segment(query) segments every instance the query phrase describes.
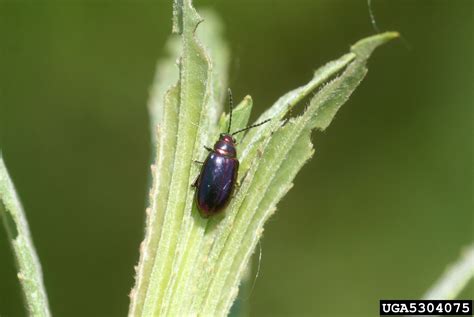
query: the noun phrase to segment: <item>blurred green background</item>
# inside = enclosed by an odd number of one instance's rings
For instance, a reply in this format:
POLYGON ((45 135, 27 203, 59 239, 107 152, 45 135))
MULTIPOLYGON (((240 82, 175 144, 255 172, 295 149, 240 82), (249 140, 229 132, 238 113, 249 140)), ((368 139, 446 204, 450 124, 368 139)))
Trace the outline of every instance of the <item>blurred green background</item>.
MULTIPOLYGON (((254 316, 377 316, 379 298, 419 298, 460 253, 460 248, 473 240, 473 107, 474 81, 473 58, 474 2, 470 0, 413 1, 383 0, 372 3, 381 30, 399 30, 407 40, 394 42, 378 50, 370 61, 368 76, 325 133, 315 133, 316 155, 296 178, 295 185, 266 227, 262 245, 261 269, 252 293, 246 300, 254 316)), ((157 58, 164 55, 164 44, 171 28, 171 1, 17 1, 1 0, 0 9, 0 146, 25 208, 43 268, 53 314, 57 316, 125 316, 143 227, 150 145, 146 104, 157 58)), ((196 7, 213 7, 223 18, 232 54, 230 85, 237 100, 250 93, 256 105, 254 118, 285 92, 307 81, 316 67, 347 52, 349 45, 373 32, 365 0, 323 0, 195 1, 196 7)), ((13 260, 4 230, 0 230, 0 316, 24 316, 13 260)), ((473 298, 472 283, 460 297, 473 298)))

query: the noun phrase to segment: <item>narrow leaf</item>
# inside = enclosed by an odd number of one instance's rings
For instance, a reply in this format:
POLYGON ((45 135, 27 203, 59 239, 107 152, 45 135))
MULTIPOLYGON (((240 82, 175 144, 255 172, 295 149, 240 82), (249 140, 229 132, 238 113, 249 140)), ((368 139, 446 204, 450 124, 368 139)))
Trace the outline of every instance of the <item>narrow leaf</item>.
MULTIPOLYGON (((193 7, 190 0, 174 2, 180 7, 175 9, 174 23, 181 34, 181 42, 182 52, 178 62, 179 71, 178 82, 168 90, 163 99, 160 98, 172 76, 167 77, 164 81, 155 83, 150 104, 152 123, 157 129, 155 163, 152 167, 153 178, 146 224, 145 238, 140 248, 140 258, 137 270, 136 284, 131 293, 130 316, 149 316, 165 314, 172 308, 172 299, 180 294, 182 290, 177 282, 186 272, 186 266, 181 263, 192 256, 197 249, 187 246, 194 242, 193 235, 196 231, 203 230, 206 221, 196 216, 196 211, 191 212, 194 192, 191 185, 200 170, 192 161, 205 155, 203 145, 208 144, 209 138, 217 128, 217 122, 224 93, 224 86, 227 80, 225 75, 227 68, 227 50, 222 42, 219 34, 207 34, 210 48, 216 64, 211 63, 210 55, 196 38, 196 28, 202 20, 193 7), (224 74, 219 76, 217 71, 224 74)), ((164 61, 158 68, 157 80, 163 79, 173 67, 171 58, 164 61)), ((206 15, 212 27, 219 29, 218 22, 211 12, 206 15)))
MULTIPOLYGON (((284 126, 274 124, 260 130, 271 129, 266 140, 259 142, 256 151, 242 158, 242 166, 250 166, 243 184, 227 211, 226 218, 218 224, 216 236, 210 252, 208 265, 213 268, 212 277, 205 278, 201 290, 206 289, 203 302, 196 302, 196 310, 199 306, 203 315, 223 315, 227 314, 236 295, 240 279, 258 240, 263 230, 263 224, 274 211, 277 203, 292 186, 292 180, 304 163, 313 153, 310 137, 311 129, 316 128, 325 128, 340 107, 348 98, 366 74, 366 62, 372 49, 397 35, 392 33, 372 37, 361 44, 364 54, 360 55, 355 51, 355 58, 341 75, 323 87, 311 100, 310 105, 302 116, 289 122, 284 126), (371 50, 365 49, 365 45, 370 46, 371 50)), ((279 103, 274 113, 283 115, 279 103)), ((247 143, 247 135, 242 143, 247 143)))
POLYGON ((430 300, 450 300, 455 299, 458 295, 468 283, 468 282, 474 278, 474 243, 473 243, 464 249, 459 259, 448 267, 444 273, 432 287, 424 296, 423 299, 430 300))
POLYGON ((45 288, 43 282, 42 272, 40 262, 35 250, 24 211, 7 170, 3 158, 0 153, 0 217, 3 221, 14 253, 18 269, 18 278, 20 282, 28 311, 30 316, 50 316, 49 306, 45 288))

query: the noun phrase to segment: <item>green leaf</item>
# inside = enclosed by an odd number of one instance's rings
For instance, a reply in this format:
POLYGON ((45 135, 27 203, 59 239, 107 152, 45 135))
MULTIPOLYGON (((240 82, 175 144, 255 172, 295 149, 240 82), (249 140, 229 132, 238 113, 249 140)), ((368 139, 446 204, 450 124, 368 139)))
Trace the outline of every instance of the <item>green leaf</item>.
MULTIPOLYGON (((181 34, 181 43, 182 51, 178 65, 179 69, 178 82, 170 88, 161 100, 164 89, 156 88, 159 83, 155 84, 155 98, 150 104, 152 122, 158 131, 156 139, 156 154, 155 163, 152 167, 153 180, 150 195, 150 206, 147 211, 145 238, 140 248, 140 259, 137 269, 136 284, 131 293, 130 316, 152 316, 168 310, 176 293, 183 291, 176 282, 186 273, 186 267, 180 263, 193 256, 196 249, 187 245, 193 243, 192 236, 205 229, 206 221, 190 211, 193 207, 193 191, 191 185, 199 172, 198 167, 191 161, 205 157, 204 148, 217 128, 220 104, 225 91, 222 86, 227 80, 225 74, 227 67, 226 49, 219 34, 208 35, 209 45, 212 50, 216 65, 212 64, 209 54, 195 37, 195 30, 202 20, 189 1, 185 0, 176 7, 175 23, 177 32, 181 34), (224 72, 218 78, 217 71, 224 72)), ((173 69, 169 58, 158 71, 173 69)), ((210 24, 214 25, 214 30, 218 29, 218 21, 209 16, 210 24)), ((157 75, 158 81, 163 75, 157 75)))
POLYGON ((21 285, 26 303, 27 308, 30 316, 50 316, 49 306, 45 288, 43 282, 41 266, 33 244, 26 217, 19 199, 5 165, 3 158, 0 153, 0 214, 7 232, 8 238, 10 240, 15 257, 18 269, 17 275, 21 285))
MULTIPOLYGON (((194 201, 194 191, 191 187, 201 168, 191 162, 195 160, 203 160, 207 154, 203 149, 203 145, 212 146, 220 132, 226 132, 229 122, 229 114, 218 117, 224 103, 227 62, 227 53, 213 15, 206 14, 212 27, 196 29, 201 21, 190 0, 175 1, 174 25, 180 30, 182 51, 179 63, 179 80, 169 89, 164 97, 153 102, 156 108, 151 114, 158 128, 155 163, 153 167, 153 179, 144 240, 140 249, 140 258, 135 286, 131 294, 130 316, 150 316, 165 315, 178 316, 199 315, 222 316, 227 314, 238 292, 239 283, 262 232, 264 223, 276 209, 276 205, 292 186, 294 177, 314 152, 310 137, 313 129, 325 129, 343 104, 365 76, 367 59, 376 47, 397 36, 397 33, 386 33, 370 37, 355 44, 349 53, 317 70, 308 83, 284 95, 256 121, 271 119, 268 123, 250 130, 244 135, 238 135, 239 185, 229 205, 223 213, 208 219, 200 217, 194 201), (289 111, 313 92, 318 90, 301 116, 291 118, 289 111), (209 46, 202 46, 196 35, 209 46)), ((248 95, 234 110, 232 120, 232 131, 246 126, 252 106, 252 100, 248 95)), ((162 95, 165 89, 158 89, 158 95, 162 95)))
MULTIPOLYGON (((341 75, 324 86, 312 99, 309 106, 302 116, 292 119, 285 125, 274 128, 270 125, 261 129, 264 134, 270 135, 258 144, 256 154, 250 154, 242 159, 252 163, 241 164, 250 167, 241 189, 226 212, 226 218, 218 225, 217 234, 210 257, 214 261, 208 264, 214 268, 213 276, 206 279, 205 283, 211 280, 210 284, 201 286, 206 290, 203 303, 196 307, 204 315, 224 315, 228 312, 237 293, 239 281, 261 235, 263 231, 263 225, 270 215, 275 211, 277 203, 293 185, 292 181, 305 162, 311 157, 314 151, 310 139, 312 128, 325 128, 340 107, 348 98, 366 74, 366 61, 370 54, 359 55, 355 51, 356 57, 341 75)), ((377 44, 383 44, 386 40, 394 37, 397 33, 387 33, 366 39, 365 43, 375 48, 377 44)), ((282 115, 282 111, 278 110, 274 112, 282 115)), ((333 75, 328 73, 327 78, 333 75)), ((278 103, 273 107, 279 107, 278 103)))

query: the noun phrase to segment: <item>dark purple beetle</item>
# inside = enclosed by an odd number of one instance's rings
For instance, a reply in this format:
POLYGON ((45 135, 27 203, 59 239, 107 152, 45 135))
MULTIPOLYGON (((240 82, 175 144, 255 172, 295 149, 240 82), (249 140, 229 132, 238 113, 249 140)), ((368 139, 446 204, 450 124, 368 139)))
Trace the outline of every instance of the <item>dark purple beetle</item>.
POLYGON ((236 150, 236 141, 233 135, 261 125, 269 121, 270 119, 264 121, 247 127, 230 134, 232 119, 232 114, 233 104, 231 92, 229 88, 229 99, 230 109, 229 124, 227 133, 220 134, 219 140, 215 143, 214 148, 204 147, 210 152, 204 162, 197 162, 203 164, 200 174, 193 185, 197 188, 196 195, 196 202, 202 216, 207 218, 218 213, 226 207, 230 199, 236 183, 239 165, 236 150))

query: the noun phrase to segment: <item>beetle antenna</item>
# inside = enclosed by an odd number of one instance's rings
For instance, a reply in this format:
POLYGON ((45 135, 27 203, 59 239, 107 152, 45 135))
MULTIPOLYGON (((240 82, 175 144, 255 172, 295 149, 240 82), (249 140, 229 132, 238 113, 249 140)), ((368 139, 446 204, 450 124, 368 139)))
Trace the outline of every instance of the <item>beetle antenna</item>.
POLYGON ((232 136, 234 136, 234 135, 247 130, 257 127, 266 123, 270 121, 272 119, 268 119, 263 121, 247 127, 240 130, 236 131, 232 133, 232 136))
POLYGON ((230 88, 228 88, 228 92, 229 104, 230 109, 229 122, 228 129, 227 133, 229 134, 230 132, 232 120, 233 104, 233 100, 232 93, 230 88))

